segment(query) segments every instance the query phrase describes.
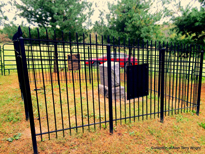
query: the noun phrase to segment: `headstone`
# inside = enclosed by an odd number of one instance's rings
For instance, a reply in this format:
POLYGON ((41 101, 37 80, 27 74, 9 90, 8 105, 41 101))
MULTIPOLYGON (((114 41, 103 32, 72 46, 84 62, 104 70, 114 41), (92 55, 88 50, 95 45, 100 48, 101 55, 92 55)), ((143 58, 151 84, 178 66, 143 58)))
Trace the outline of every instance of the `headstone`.
MULTIPOLYGON (((119 66, 120 67, 118 62, 111 62, 111 73, 112 87, 115 87, 120 86, 120 76, 119 78, 120 73, 119 68, 120 70, 119 66)), ((103 64, 99 65, 100 73, 100 82, 103 86, 105 81, 105 86, 108 86, 108 69, 107 62, 106 62, 103 64), (104 71, 103 73, 103 69, 104 67, 104 71)))
MULTIPOLYGON (((126 97, 125 92, 125 91, 124 87, 120 86, 120 69, 119 62, 111 62, 111 74, 112 90, 112 99, 124 99, 126 97)), ((100 79, 99 90, 100 94, 105 95, 103 96, 108 97, 108 69, 107 62, 106 62, 103 64, 99 65, 100 73, 100 79)))
MULTIPOLYGON (((119 86, 117 87, 112 87, 112 99, 115 99, 116 97, 116 100, 122 99, 126 98, 125 91, 124 87, 123 86, 119 86)), ((99 93, 103 95, 108 98, 109 94, 108 96, 108 86, 105 86, 101 84, 99 84, 99 93)))
POLYGON ((71 59, 71 55, 67 55, 68 59, 68 70, 80 70, 81 66, 80 61, 80 54, 72 54, 72 61, 71 59))

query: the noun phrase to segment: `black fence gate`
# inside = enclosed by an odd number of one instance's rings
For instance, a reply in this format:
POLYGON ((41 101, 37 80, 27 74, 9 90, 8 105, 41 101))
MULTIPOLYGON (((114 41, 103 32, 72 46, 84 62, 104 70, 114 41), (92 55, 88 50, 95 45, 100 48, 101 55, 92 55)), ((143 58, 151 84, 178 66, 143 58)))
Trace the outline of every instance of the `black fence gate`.
POLYGON ((113 126, 119 124, 151 118, 159 118, 162 123, 165 116, 190 111, 194 111, 199 115, 202 73, 203 55, 202 47, 195 45, 168 44, 157 42, 147 42, 136 40, 126 42, 124 38, 124 40, 107 37, 106 44, 103 37, 98 38, 96 34, 95 40, 91 40, 91 35, 89 38, 89 42, 87 43, 84 36, 80 36, 83 41, 79 42, 79 38, 76 32, 76 42, 71 40, 71 34, 69 33, 70 41, 64 41, 64 35, 62 32, 62 40, 56 39, 55 32, 53 40, 46 39, 32 38, 29 28, 29 38, 22 38, 22 33, 20 27, 13 39, 14 43, 17 66, 20 87, 24 101, 26 117, 30 119, 30 123, 33 143, 34 153, 37 153, 37 147, 36 138, 41 139, 64 136, 73 132, 83 132, 86 130, 95 130, 98 128, 105 128, 109 125, 110 132, 113 133, 113 126))

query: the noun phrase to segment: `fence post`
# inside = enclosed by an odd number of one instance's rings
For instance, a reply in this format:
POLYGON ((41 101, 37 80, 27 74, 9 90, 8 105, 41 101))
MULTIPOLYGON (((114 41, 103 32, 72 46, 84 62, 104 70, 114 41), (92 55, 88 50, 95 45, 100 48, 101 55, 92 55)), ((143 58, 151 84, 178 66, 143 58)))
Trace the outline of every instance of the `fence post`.
POLYGON ((160 108, 161 106, 160 111, 160 122, 162 122, 163 124, 164 118, 164 72, 165 56, 165 49, 163 48, 162 50, 161 48, 159 52, 160 56, 159 54, 159 59, 160 71, 159 69, 160 78, 161 82, 160 83, 161 88, 160 93, 160 108))
POLYGON ((20 91, 21 89, 21 96, 23 101, 24 99, 24 105, 26 120, 30 119, 29 118, 28 106, 27 102, 24 98, 25 94, 25 89, 23 87, 24 82, 23 79, 22 64, 23 66, 22 61, 22 57, 20 53, 20 49, 19 42, 18 40, 21 35, 22 35, 21 32, 22 31, 18 31, 13 37, 14 46, 15 54, 16 62, 17 70, 19 85, 20 91))
POLYGON ((202 50, 201 52, 200 65, 199 80, 198 95, 197 106, 197 110, 196 114, 199 115, 200 105, 201 90, 202 79, 202 75, 203 61, 203 57, 204 51, 202 50))
POLYGON ((15 37, 16 38, 18 39, 15 42, 15 47, 18 47, 14 49, 16 50, 16 53, 18 57, 21 62, 19 64, 20 69, 22 74, 20 75, 21 87, 24 92, 23 95, 25 104, 26 102, 28 106, 28 111, 30 119, 30 124, 32 140, 33 146, 34 154, 37 154, 38 153, 37 148, 36 136, 35 131, 35 127, 33 113, 32 102, 30 90, 29 80, 28 76, 28 72, 26 58, 24 43, 24 40, 22 36, 22 32, 20 27, 19 26, 18 31, 15 35, 14 34, 13 41, 15 37), (20 49, 18 50, 15 49, 20 49))
POLYGON ((28 73, 26 58, 25 50, 24 45, 24 40, 21 36, 19 39, 20 45, 20 50, 22 58, 22 65, 23 63, 22 69, 23 73, 24 87, 22 88, 25 88, 25 95, 24 97, 27 101, 28 108, 30 120, 31 135, 32 137, 33 149, 35 154, 38 153, 37 148, 36 136, 35 131, 35 127, 33 114, 32 101, 31 97, 30 88, 28 73))
MULTIPOLYGON (((107 69, 108 73, 108 90, 109 106, 109 121, 110 133, 114 134, 113 133, 113 116, 112 101, 112 85, 111 81, 112 83, 111 78, 111 64, 110 49, 110 45, 111 44, 107 44, 107 62, 108 66, 107 64, 108 71, 107 69)), ((107 42, 109 43, 109 41, 107 42)))

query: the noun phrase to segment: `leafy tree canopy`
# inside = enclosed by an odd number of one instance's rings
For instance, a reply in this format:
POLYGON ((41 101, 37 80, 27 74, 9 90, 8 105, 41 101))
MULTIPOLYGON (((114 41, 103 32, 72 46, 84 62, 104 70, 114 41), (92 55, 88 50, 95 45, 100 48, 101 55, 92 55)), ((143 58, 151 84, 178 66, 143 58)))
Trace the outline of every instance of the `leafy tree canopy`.
POLYGON ((186 40, 191 40, 188 42, 195 42, 199 44, 204 44, 205 34, 205 5, 204 0, 199 0, 200 4, 201 2, 201 7, 199 11, 197 8, 190 9, 188 8, 181 10, 182 12, 182 16, 179 16, 175 18, 173 18, 173 23, 175 26, 172 30, 176 32, 179 35, 184 35, 186 40))
MULTIPOLYGON (((160 26, 155 23, 160 20, 162 16, 162 13, 158 12, 157 12, 153 14, 149 13, 150 6, 152 5, 152 1, 150 0, 120 0, 122 1, 117 3, 119 4, 113 5, 109 4, 110 14, 107 14, 106 17, 108 22, 107 26, 104 21, 105 20, 101 20, 101 22, 96 22, 93 29, 99 34, 104 35, 105 37, 109 34, 112 39, 112 37, 116 38, 120 37, 121 38, 121 42, 123 42, 123 38, 130 38, 131 40, 135 39, 140 39, 140 40, 144 39, 148 40, 155 39, 160 39, 160 35, 161 35, 159 31, 160 30, 160 26)), ((104 13, 102 12, 101 16, 104 13)))
POLYGON ((205 0, 197 0, 202 4, 200 5, 205 6, 205 0))
POLYGON ((7 16, 4 15, 5 11, 4 12, 3 8, 6 4, 5 3, 1 1, 0 4, 0 26, 3 25, 3 20, 7 20, 7 16))
POLYGON ((30 24, 34 24, 44 28, 51 27, 53 30, 56 29, 56 33, 57 37, 61 38, 61 31, 63 30, 65 35, 65 39, 68 39, 68 33, 71 32, 71 36, 73 40, 75 36, 75 32, 78 32, 81 37, 83 32, 86 32, 84 28, 83 23, 85 23, 87 18, 89 18, 92 14, 91 5, 93 4, 84 1, 78 0, 25 0, 21 0, 22 4, 18 4, 18 3, 15 4, 17 8, 22 12, 18 14, 18 15, 27 19, 27 20, 30 24), (86 14, 83 12, 87 11, 88 13, 86 14))
POLYGON ((176 30, 177 34, 181 34, 186 36, 187 37, 191 37, 192 40, 197 42, 198 43, 202 44, 204 43, 205 33, 205 9, 203 8, 202 7, 200 11, 198 9, 194 8, 191 12, 187 13, 188 12, 184 12, 182 16, 178 17, 177 16, 174 20, 174 24, 177 26, 173 29, 176 30))
MULTIPOLYGON (((3 33, 7 35, 9 39, 13 40, 12 39, 14 34, 17 32, 18 26, 16 25, 12 22, 9 24, 5 24, 4 28, 3 29, 3 33)), ((29 36, 29 28, 22 23, 21 24, 20 26, 23 33, 23 37, 26 38, 30 37, 29 36)), ((46 39, 46 29, 44 28, 39 28, 39 32, 40 38, 45 39, 46 39)), ((37 28, 31 28, 30 31, 32 38, 38 38, 37 28)), ((53 30, 51 28, 47 28, 47 32, 48 32, 49 39, 53 39, 53 30)))

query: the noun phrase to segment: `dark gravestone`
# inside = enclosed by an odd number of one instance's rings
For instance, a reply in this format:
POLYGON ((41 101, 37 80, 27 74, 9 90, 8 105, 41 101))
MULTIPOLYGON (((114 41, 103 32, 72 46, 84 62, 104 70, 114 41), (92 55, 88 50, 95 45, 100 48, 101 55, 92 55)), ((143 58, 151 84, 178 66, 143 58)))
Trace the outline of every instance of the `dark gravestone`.
POLYGON ((71 55, 67 55, 68 59, 68 70, 80 70, 81 66, 80 61, 80 54, 72 54, 72 58, 71 60, 71 55))

